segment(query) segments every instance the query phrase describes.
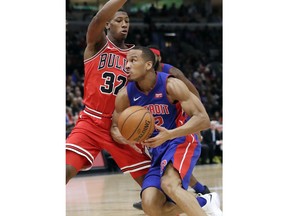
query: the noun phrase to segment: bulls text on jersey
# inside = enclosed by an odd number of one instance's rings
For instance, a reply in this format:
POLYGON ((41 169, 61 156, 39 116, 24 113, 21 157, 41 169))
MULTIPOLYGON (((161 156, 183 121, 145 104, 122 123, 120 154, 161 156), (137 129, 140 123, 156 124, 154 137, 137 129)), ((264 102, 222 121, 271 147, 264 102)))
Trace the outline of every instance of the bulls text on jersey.
POLYGON ((126 73, 125 66, 127 62, 127 59, 123 58, 120 61, 120 56, 116 54, 112 53, 104 53, 100 55, 100 61, 98 66, 98 70, 100 70, 106 67, 109 68, 114 68, 114 67, 120 70, 121 70, 126 73))

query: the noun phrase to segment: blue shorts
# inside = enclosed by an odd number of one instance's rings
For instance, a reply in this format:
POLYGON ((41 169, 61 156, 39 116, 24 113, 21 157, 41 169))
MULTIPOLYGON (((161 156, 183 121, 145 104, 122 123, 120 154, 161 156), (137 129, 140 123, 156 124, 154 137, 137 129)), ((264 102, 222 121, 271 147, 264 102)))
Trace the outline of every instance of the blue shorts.
POLYGON ((141 196, 144 190, 149 187, 155 187, 162 191, 160 184, 160 180, 164 173, 167 165, 170 161, 172 163, 174 168, 178 171, 181 177, 182 181, 182 187, 187 190, 193 170, 200 156, 201 152, 201 144, 198 139, 197 135, 187 135, 189 136, 182 137, 167 141, 160 146, 153 148, 151 152, 152 156, 152 164, 148 172, 145 176, 142 186, 141 196))

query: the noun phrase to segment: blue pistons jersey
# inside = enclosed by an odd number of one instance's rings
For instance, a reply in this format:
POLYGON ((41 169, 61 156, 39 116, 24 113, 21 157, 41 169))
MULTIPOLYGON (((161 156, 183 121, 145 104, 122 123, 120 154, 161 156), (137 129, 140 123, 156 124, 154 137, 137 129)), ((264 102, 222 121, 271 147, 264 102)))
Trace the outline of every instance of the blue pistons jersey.
MULTIPOLYGON (((161 72, 157 72, 156 83, 153 89, 147 95, 140 91, 135 82, 129 82, 127 86, 127 91, 129 100, 131 106, 139 105, 144 107, 150 111, 154 117, 155 125, 161 126, 167 129, 173 129, 182 125, 187 121, 188 117, 182 109, 179 101, 173 104, 168 100, 166 90, 166 84, 167 80, 171 75, 161 72)), ((156 148, 150 149, 149 148, 149 152, 152 157, 158 155, 167 150, 168 141, 167 141, 156 148)), ((185 136, 175 139, 175 145, 185 142, 185 136)), ((154 131, 151 137, 157 136, 158 132, 159 131, 155 130, 154 131)))
MULTIPOLYGON (((182 110, 181 106, 179 102, 172 104, 168 100, 166 92, 166 84, 167 80, 170 75, 162 72, 157 72, 156 82, 155 86, 147 95, 140 91, 135 82, 129 82, 127 86, 127 91, 129 100, 131 106, 136 106, 134 105, 142 106, 148 109, 153 115, 155 120, 155 124, 159 126, 164 127, 167 129, 172 129, 184 123, 187 117, 182 110)), ((154 136, 158 133, 155 130, 152 136, 154 136)))
MULTIPOLYGON (((174 168, 178 171, 182 181, 182 187, 187 190, 193 169, 200 155, 201 149, 200 143, 196 135, 191 134, 170 140, 169 140, 154 148, 150 148, 149 152, 152 158, 151 161, 151 166, 148 173, 146 175, 142 185, 142 191, 149 187, 155 187, 161 190, 160 179, 165 172, 166 166, 170 163, 172 163, 174 168)), ((167 129, 173 129, 182 125, 188 120, 188 117, 182 109, 180 102, 170 103, 167 97, 166 88, 167 80, 171 75, 161 72, 157 72, 156 83, 153 89, 147 94, 145 94, 137 87, 135 82, 129 82, 127 86, 127 92, 131 107, 136 105, 145 107, 153 114, 156 124, 167 129)), ((159 133, 155 130, 151 136, 155 136, 159 133)))

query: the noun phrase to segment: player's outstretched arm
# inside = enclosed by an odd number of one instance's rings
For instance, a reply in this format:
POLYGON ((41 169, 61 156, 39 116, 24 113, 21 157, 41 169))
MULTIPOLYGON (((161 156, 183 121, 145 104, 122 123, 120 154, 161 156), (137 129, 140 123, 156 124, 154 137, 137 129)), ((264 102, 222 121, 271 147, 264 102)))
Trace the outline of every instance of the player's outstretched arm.
POLYGON ((104 29, 105 29, 106 22, 108 22, 119 9, 124 5, 127 0, 110 0, 104 5, 92 19, 88 26, 88 27, 86 35, 86 41, 87 45, 84 54, 84 59, 87 59, 93 56, 99 50, 104 46, 106 42, 105 33, 104 29))

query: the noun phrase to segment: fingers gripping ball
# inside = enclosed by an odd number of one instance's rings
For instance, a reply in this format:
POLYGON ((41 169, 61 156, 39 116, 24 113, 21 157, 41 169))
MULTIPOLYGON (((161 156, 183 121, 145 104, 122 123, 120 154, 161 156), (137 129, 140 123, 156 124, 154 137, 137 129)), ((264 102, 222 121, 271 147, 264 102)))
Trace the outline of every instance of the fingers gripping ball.
POLYGON ((155 124, 153 115, 145 108, 141 106, 131 106, 123 111, 120 115, 118 121, 118 127, 123 137, 130 141, 142 142, 151 136, 154 130, 154 124, 155 124))

